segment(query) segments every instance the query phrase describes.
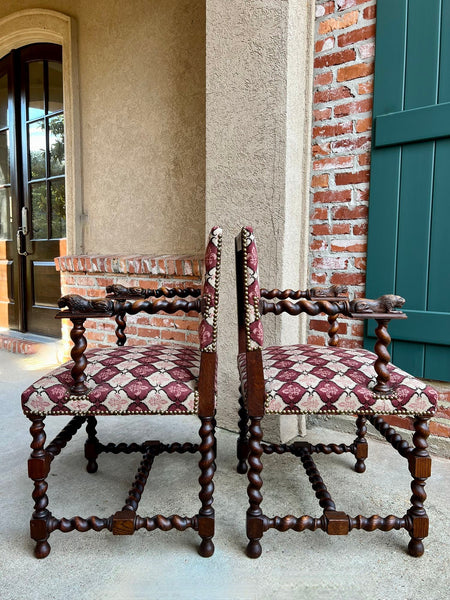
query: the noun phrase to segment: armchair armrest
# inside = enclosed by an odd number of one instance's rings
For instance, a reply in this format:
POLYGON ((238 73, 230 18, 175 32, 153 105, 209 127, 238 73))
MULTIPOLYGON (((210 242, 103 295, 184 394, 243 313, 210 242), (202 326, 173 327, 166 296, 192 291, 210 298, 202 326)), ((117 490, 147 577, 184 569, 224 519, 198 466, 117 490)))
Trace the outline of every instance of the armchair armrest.
POLYGON ((201 294, 201 289, 189 287, 185 288, 171 288, 163 287, 155 289, 150 289, 139 287, 126 287, 119 284, 114 284, 106 287, 107 297, 115 299, 142 298, 156 297, 157 298, 163 297, 170 298, 177 297, 184 298, 189 296, 194 297, 199 297, 201 294))
POLYGON ((162 311, 172 314, 178 311, 189 312, 193 311, 200 312, 202 307, 202 299, 190 300, 191 301, 181 299, 175 300, 157 299, 153 300, 139 299, 135 299, 121 300, 109 298, 96 298, 90 299, 74 294, 61 297, 58 302, 58 306, 61 308, 67 307, 67 310, 63 310, 57 313, 56 318, 89 318, 109 317, 120 314, 136 314, 141 311, 152 314, 162 311))

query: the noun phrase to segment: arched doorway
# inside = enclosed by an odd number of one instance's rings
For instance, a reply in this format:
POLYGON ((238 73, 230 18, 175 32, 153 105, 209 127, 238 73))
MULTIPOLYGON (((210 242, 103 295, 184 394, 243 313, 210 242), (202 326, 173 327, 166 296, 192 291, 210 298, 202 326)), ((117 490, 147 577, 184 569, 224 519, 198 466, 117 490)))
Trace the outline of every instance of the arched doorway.
POLYGON ((53 318, 57 307, 55 302, 60 294, 60 280, 53 261, 54 257, 65 253, 66 228, 64 126, 62 51, 59 45, 45 43, 26 46, 13 51, 0 60, 0 321, 1 327, 53 336, 60 336, 60 323, 53 318))

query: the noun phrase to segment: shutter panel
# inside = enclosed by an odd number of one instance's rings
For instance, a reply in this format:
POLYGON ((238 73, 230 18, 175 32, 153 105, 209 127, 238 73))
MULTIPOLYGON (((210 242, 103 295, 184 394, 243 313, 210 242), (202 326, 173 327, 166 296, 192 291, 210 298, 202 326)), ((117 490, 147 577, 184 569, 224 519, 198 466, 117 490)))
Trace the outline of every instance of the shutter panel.
MULTIPOLYGON (((393 341, 391 353, 396 364, 417 376, 449 381, 450 374, 450 235, 445 231, 450 220, 450 200, 446 178, 450 169, 450 43, 448 33, 450 26, 450 0, 430 0, 425 7, 421 0, 378 0, 373 121, 374 125, 371 176, 367 277, 367 297, 393 292, 406 298, 405 310, 409 320, 392 322, 389 328, 393 341)), ((374 338, 374 325, 368 325, 367 338, 374 338)), ((373 346, 373 339, 366 339, 366 346, 373 346)))

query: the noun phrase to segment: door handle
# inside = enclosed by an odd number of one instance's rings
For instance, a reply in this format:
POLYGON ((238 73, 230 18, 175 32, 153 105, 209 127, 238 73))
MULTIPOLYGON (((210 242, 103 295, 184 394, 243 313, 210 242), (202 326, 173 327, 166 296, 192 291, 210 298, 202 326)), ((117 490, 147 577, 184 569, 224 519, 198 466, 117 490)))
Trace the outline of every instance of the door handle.
POLYGON ((28 251, 22 251, 22 247, 23 233, 22 227, 19 227, 17 231, 16 237, 17 245, 17 250, 18 254, 22 256, 26 256, 28 255, 28 251))
POLYGON ((21 211, 21 226, 22 232, 24 236, 27 236, 29 232, 28 223, 28 209, 24 206, 21 211))

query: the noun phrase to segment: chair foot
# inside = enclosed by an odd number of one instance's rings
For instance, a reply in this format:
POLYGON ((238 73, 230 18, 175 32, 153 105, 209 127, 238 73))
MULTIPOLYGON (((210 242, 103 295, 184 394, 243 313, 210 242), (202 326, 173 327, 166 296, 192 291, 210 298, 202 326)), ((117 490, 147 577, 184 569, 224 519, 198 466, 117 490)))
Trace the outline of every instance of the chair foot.
POLYGON ((244 460, 239 460, 238 464, 237 465, 237 469, 236 469, 239 474, 244 474, 246 473, 248 469, 247 462, 244 460))
POLYGON ((50 545, 47 540, 43 540, 45 541, 40 541, 36 543, 36 546, 34 551, 35 557, 39 559, 46 558, 49 554, 51 549, 50 545))
POLYGON ((88 462, 86 466, 86 470, 87 472, 92 474, 97 472, 98 470, 98 465, 96 461, 97 460, 88 460, 88 462))
POLYGON ((214 545, 213 541, 209 538, 203 538, 198 550, 198 554, 203 557, 207 558, 212 556, 214 553, 215 548, 214 545))
POLYGON ((247 546, 246 552, 248 557, 254 559, 259 558, 262 552, 262 548, 260 543, 259 540, 250 540, 247 546))
POLYGON ((364 473, 366 470, 366 466, 364 460, 365 459, 358 459, 355 464, 355 466, 354 468, 357 473, 364 473))
POLYGON ((409 543, 408 546, 408 552, 411 556, 416 557, 421 557, 424 553, 424 546, 421 539, 417 538, 412 538, 409 543))

